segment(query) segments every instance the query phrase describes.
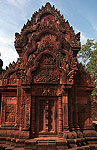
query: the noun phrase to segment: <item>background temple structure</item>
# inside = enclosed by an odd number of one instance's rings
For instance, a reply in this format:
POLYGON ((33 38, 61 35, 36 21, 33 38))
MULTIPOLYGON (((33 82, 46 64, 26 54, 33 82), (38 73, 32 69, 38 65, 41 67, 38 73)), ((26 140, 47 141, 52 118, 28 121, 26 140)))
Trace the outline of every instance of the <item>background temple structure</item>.
MULTIPOLYGON (((95 79, 91 77, 87 69, 77 62, 77 54, 81 47, 80 40, 80 33, 75 34, 73 29, 60 13, 60 11, 58 11, 48 3, 46 5, 33 14, 31 20, 26 23, 20 33, 15 33, 15 46, 16 50, 19 55, 17 62, 13 62, 7 69, 0 72, 0 94, 1 100, 0 107, 1 111, 0 120, 0 141, 5 144, 5 147, 9 145, 14 149, 16 147, 24 147, 24 149, 43 150, 43 149, 58 150, 64 150, 69 148, 73 148, 77 149, 78 146, 91 147, 86 145, 92 143, 96 144, 97 134, 92 125, 91 108, 91 92, 95 86, 95 79)), ((1 64, 2 67, 2 61, 1 64)))

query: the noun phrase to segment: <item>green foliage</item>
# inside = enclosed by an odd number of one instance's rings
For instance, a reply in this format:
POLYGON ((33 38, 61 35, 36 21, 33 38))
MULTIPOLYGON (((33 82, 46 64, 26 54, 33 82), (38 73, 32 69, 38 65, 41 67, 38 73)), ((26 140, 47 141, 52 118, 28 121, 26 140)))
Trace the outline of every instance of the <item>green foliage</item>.
POLYGON ((97 89, 95 88, 92 93, 92 94, 90 95, 95 96, 96 100, 97 98, 97 89))
MULTIPOLYGON (((86 44, 82 45, 82 47, 80 51, 79 52, 78 56, 78 60, 82 62, 88 69, 91 74, 96 76, 96 86, 97 84, 97 42, 93 41, 95 40, 88 39, 87 40, 86 44)), ((95 89, 92 93, 92 96, 95 96, 97 99, 97 85, 95 89)))
POLYGON ((95 74, 97 78, 97 48, 93 50, 90 56, 90 60, 87 64, 87 66, 89 70, 91 73, 91 74, 95 74))

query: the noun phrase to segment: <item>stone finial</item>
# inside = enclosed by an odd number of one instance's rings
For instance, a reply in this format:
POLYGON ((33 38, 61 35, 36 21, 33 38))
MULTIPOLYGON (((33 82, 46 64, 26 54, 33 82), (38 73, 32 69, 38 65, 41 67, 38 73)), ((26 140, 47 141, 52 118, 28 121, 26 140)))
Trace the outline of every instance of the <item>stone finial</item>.
POLYGON ((51 5, 48 1, 45 6, 46 7, 50 8, 51 6, 51 5))

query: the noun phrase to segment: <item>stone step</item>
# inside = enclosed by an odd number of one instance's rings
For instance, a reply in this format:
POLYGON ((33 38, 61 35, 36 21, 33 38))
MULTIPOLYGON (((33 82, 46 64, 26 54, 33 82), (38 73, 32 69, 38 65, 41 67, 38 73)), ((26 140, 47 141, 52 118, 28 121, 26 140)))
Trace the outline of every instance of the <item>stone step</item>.
POLYGON ((23 148, 15 148, 12 150, 26 150, 23 148))
POLYGON ((68 150, 90 150, 90 147, 88 146, 80 146, 82 147, 71 148, 68 150))
POLYGON ((68 149, 70 150, 97 150, 97 144, 92 144, 94 145, 88 145, 79 147, 73 148, 68 149))
POLYGON ((0 150, 24 150, 24 148, 22 147, 16 147, 4 144, 0 144, 0 150))
MULTIPOLYGON (((55 140, 51 138, 52 139, 45 139, 41 138, 40 140, 38 139, 32 140, 34 139, 17 139, 11 138, 11 142, 10 139, 6 139, 6 141, 4 138, 0 138, 1 141, 0 146, 0 150, 33 150, 31 149, 36 150, 38 149, 41 150, 39 149, 43 150, 41 149, 45 150, 43 149, 47 150, 49 146, 49 149, 51 150, 52 148, 52 150, 56 148, 57 149, 59 149, 59 147, 63 150, 63 149, 65 150, 65 145, 67 150, 68 147, 70 149, 68 150, 72 149, 70 150, 97 150, 97 144, 96 144, 94 143, 88 144, 87 146, 87 143, 81 143, 86 141, 84 140, 86 139, 65 139, 67 140, 60 139, 60 141, 56 139, 55 140)), ((94 138, 96 143, 97 143, 96 138, 97 140, 97 138, 91 137, 93 138, 87 138, 92 141, 94 138)))
POLYGON ((10 147, 12 146, 5 148, 5 150, 13 150, 14 148, 15 147, 10 147))

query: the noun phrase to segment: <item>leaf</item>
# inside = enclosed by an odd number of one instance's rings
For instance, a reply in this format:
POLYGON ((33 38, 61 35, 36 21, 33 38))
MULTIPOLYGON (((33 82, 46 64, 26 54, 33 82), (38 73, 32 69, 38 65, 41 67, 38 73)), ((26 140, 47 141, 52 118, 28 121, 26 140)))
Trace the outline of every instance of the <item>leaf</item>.
MULTIPOLYGON (((82 64, 84 64, 88 69, 91 74, 91 75, 95 75, 96 77, 96 86, 97 88, 97 42, 95 42, 95 41, 91 39, 87 39, 87 40, 86 44, 82 45, 82 47, 78 54, 78 61, 82 62, 82 64)), ((97 90, 95 87, 95 89, 92 94, 93 97, 94 95, 97 99, 97 90)))

